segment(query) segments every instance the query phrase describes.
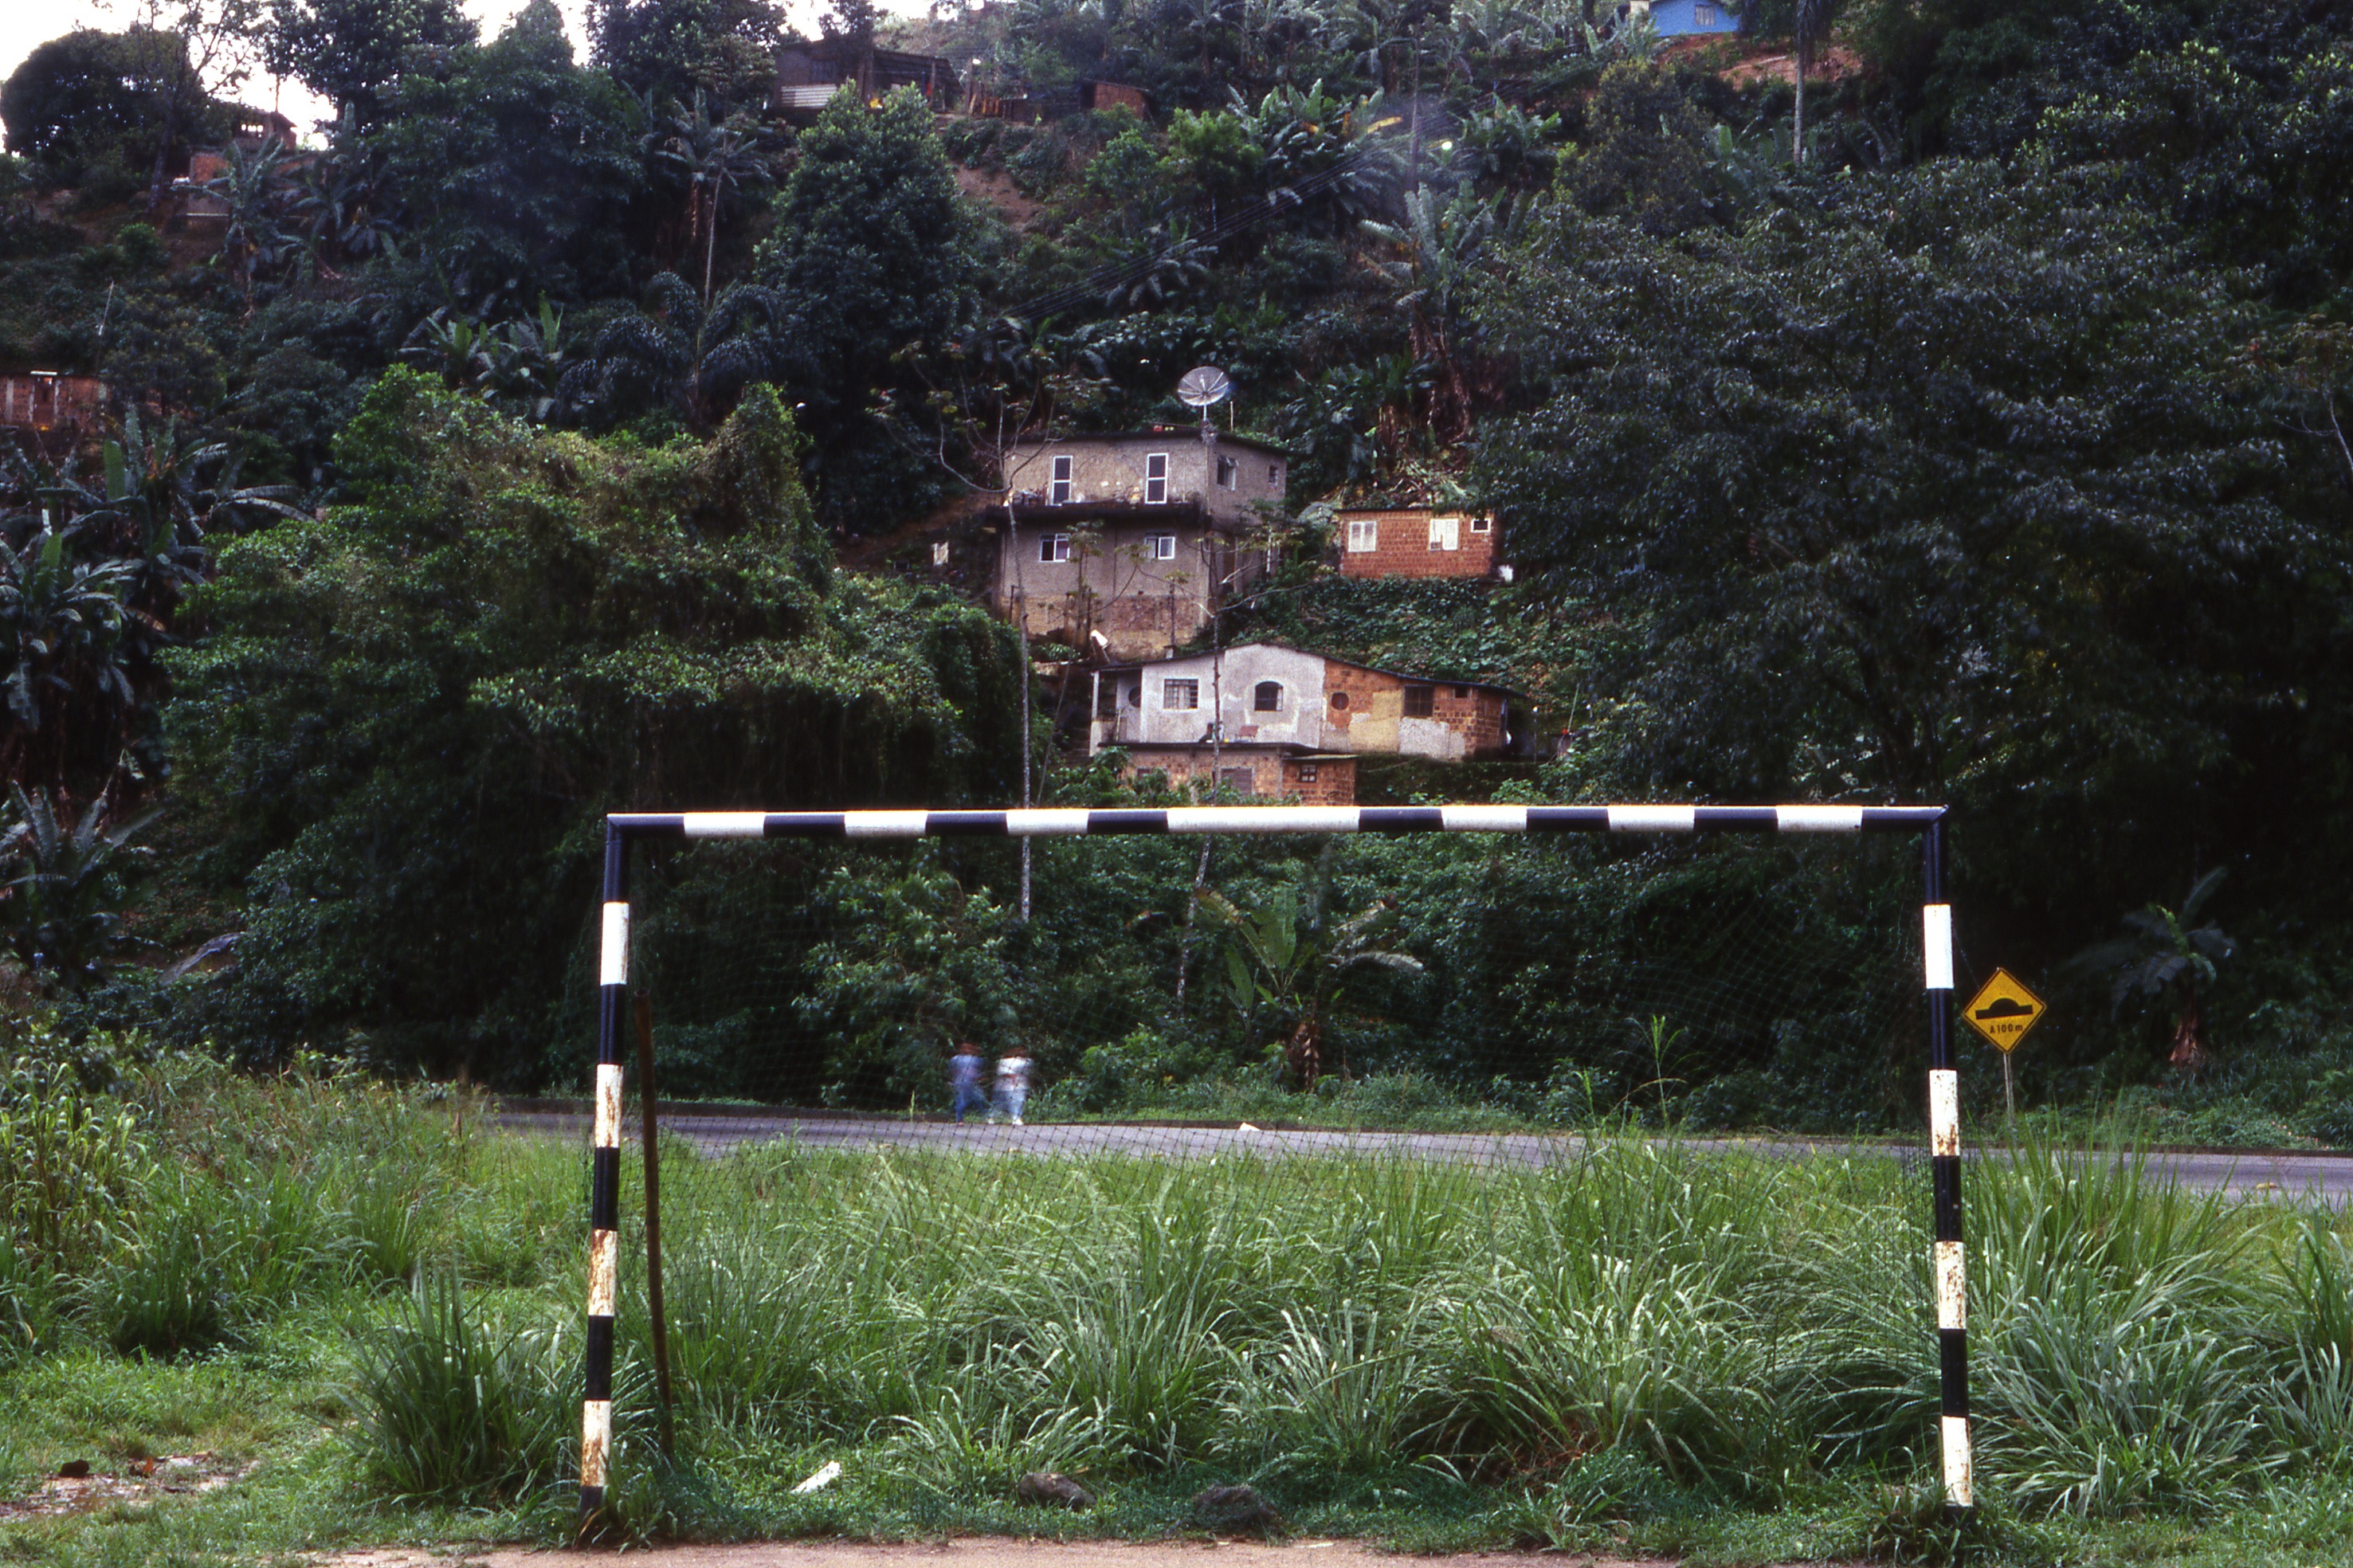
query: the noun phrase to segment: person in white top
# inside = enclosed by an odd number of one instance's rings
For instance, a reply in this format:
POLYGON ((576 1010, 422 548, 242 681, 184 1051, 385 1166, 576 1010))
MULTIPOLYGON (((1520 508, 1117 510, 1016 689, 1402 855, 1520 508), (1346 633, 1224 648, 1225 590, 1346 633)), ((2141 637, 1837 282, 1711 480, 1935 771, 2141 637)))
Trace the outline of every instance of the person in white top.
POLYGON ((998 1059, 996 1068, 996 1105, 990 1117, 994 1122, 1000 1112, 1008 1118, 1012 1125, 1023 1126, 1023 1111, 1029 1089, 1033 1062, 1023 1048, 1016 1045, 998 1059))

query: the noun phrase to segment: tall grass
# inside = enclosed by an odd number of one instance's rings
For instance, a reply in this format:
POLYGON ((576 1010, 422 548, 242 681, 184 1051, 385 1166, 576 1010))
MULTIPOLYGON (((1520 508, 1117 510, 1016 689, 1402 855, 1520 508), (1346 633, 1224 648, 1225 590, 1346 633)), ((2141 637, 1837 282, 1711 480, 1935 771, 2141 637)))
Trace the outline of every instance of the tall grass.
POLYGON ((376 1488, 396 1498, 459 1500, 517 1495, 555 1480, 567 1462, 576 1458, 577 1398, 570 1387, 578 1343, 554 1324, 506 1325, 471 1304, 454 1278, 422 1279, 389 1323, 363 1339, 355 1376, 364 1414, 358 1446, 366 1477, 376 1488))
MULTIPOLYGON (((1062 1468, 1101 1486, 1183 1484, 1202 1471, 1293 1489, 1388 1485, 1404 1469, 1468 1478, 1543 1537, 1692 1508, 1774 1509, 1819 1495, 1933 1497, 1937 1404, 1924 1174, 1884 1159, 1785 1163, 1632 1139, 1598 1142, 1550 1169, 1437 1165, 1378 1157, 1158 1162, 808 1151, 786 1143, 706 1157, 676 1142, 666 1150, 667 1287, 685 1471, 665 1471, 637 1439, 649 1367, 638 1231, 625 1231, 617 1497, 646 1497, 649 1519, 701 1456, 735 1449, 853 1454, 868 1485, 939 1499, 1001 1498, 1026 1469, 1062 1468)), ((576 1417, 585 1162, 568 1142, 485 1135, 468 1103, 311 1071, 259 1081, 185 1058, 158 1058, 43 1125, 100 1129, 90 1157, 107 1198, 48 1239, 0 1237, 0 1363, 79 1342, 158 1357, 227 1343, 265 1351, 290 1311, 327 1305, 348 1321, 356 1452, 377 1490, 403 1497, 523 1499, 568 1473, 576 1417)), ((2243 1502, 2287 1499, 2315 1540, 2335 1528, 2327 1498, 2353 1489, 2353 1240, 2342 1213, 2184 1193, 2129 1152, 2032 1145, 1970 1171, 1971 1335, 1984 1494, 2005 1511, 2049 1518, 2195 1517, 2243 1502)))

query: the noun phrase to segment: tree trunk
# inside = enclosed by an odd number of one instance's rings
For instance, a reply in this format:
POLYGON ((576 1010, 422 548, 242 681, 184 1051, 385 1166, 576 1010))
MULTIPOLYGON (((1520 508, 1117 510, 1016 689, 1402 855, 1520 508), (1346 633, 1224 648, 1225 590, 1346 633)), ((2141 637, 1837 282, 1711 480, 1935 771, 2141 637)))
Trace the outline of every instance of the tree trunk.
MULTIPOLYGON (((1030 690, 1031 672, 1026 625, 1026 594, 1022 586, 1018 517, 1009 491, 1006 502, 1008 532, 1008 542, 1014 573, 1012 595, 1018 653, 1020 763, 1020 805, 1026 809, 1031 805, 1032 778, 1030 690)), ((1032 885, 1031 839, 1025 834, 1019 840, 1018 922, 1026 926, 1030 918, 1032 885)))
POLYGON ((1806 79, 1810 62, 1810 46, 1801 39, 1793 50, 1793 70, 1795 91, 1792 151, 1793 167, 1801 168, 1805 165, 1805 106, 1806 79))

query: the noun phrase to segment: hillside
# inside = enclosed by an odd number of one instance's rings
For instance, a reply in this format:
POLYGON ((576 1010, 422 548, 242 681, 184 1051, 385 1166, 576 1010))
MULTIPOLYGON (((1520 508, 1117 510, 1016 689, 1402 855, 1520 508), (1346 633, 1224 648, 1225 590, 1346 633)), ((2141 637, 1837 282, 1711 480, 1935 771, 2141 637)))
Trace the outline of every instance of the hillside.
MULTIPOLYGON (((1124 8, 1027 0, 896 29, 848 5, 803 48, 759 0, 615 0, 580 60, 543 0, 487 41, 447 7, 257 38, 346 110, 295 148, 174 44, 94 34, 47 45, 9 80, 0 233, 0 372, 102 379, 86 407, 17 422, 0 571, 16 632, 0 759, 24 800, 72 823, 163 816, 65 936, 20 892, 3 901, 27 995, 269 1061, 322 1040, 370 1062, 533 1088, 577 1080, 572 995, 600 812, 623 805, 998 800, 1018 791, 1026 733, 1041 799, 1117 799, 1137 785, 1083 752, 1085 681, 1022 672, 1086 648, 1019 645, 991 600, 1000 461, 1017 440, 1191 425, 1176 378, 1208 364, 1231 378, 1219 426, 1287 456, 1282 497, 1255 520, 1270 572, 1187 645, 1262 637, 1423 679, 1492 683, 1527 699, 1546 750, 1484 774, 1393 772, 1379 798, 1469 790, 1549 798, 1947 802, 1973 952, 2051 985, 2071 1023, 2023 1068, 2031 1100, 2143 1094, 2185 1116, 2331 1140, 2353 1123, 2344 878, 2353 848, 2353 451, 2343 434, 2353 360, 2353 22, 2339 6, 2234 0, 1849 0, 1800 51, 1783 5, 1748 6, 1739 37, 1664 39, 1646 19, 1580 4, 1124 8), (1371 505, 1492 517, 1509 582, 1344 579, 1337 510, 1371 505), (2218 870, 2230 957, 2137 986, 2063 962, 2218 870), (429 904, 455 950, 515 955, 521 970, 438 984, 381 956, 429 904), (238 963, 165 985, 161 964, 236 931, 238 963), (384 846, 470 846, 396 876, 384 846)), ((1091 1029, 1141 1027, 1207 963, 1181 884, 1115 916, 1081 899, 1008 932, 1008 865, 949 856, 944 942, 1043 1017, 1068 1002, 1044 955, 1126 932, 1051 1068, 1075 1073, 1091 1029)), ((1818 1099, 1755 1025, 1701 1074, 1751 1078, 1727 1119, 1880 1125, 1905 1112, 1872 1086, 1818 1099)), ((1409 1048, 1394 1058, 1457 1085, 1543 1082, 1566 1061, 1409 1048)), ((1259 1020, 1170 1047, 1189 1061, 1256 1059, 1259 1020)), ((1366 897, 1443 897, 1402 863, 1367 874, 1366 897)), ((903 1088, 874 1058, 791 1080, 903 1088)), ((1304 886, 1312 855, 1236 870, 1304 886)), ((742 1087, 717 1045, 682 1070, 742 1087)))

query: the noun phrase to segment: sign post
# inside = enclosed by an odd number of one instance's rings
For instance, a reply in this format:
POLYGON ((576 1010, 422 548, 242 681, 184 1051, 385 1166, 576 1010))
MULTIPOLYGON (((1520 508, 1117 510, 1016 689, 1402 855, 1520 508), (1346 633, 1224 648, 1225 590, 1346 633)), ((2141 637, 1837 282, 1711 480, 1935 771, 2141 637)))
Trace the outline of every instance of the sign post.
POLYGON ((1968 1004, 1964 1015, 1968 1023, 2001 1054, 2007 1111, 2014 1121, 2015 1102, 2011 1053, 2021 1039, 2047 1012, 2047 1005, 2006 969, 1997 968, 1993 975, 1968 1004))

